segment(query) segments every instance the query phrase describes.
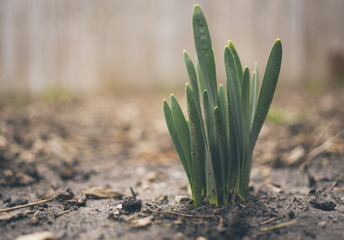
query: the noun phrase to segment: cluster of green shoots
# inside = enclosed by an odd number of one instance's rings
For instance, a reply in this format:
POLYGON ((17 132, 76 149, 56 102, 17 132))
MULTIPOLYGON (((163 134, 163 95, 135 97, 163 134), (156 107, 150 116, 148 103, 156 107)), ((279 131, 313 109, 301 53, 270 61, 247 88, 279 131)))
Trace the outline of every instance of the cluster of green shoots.
POLYGON ((217 205, 224 204, 238 200, 244 201, 246 199, 250 178, 252 155, 255 144, 270 107, 277 83, 280 70, 282 55, 282 49, 280 39, 276 40, 272 48, 259 92, 258 68, 257 63, 251 77, 248 67, 242 68, 238 54, 232 42, 225 46, 224 53, 225 68, 227 79, 225 88, 222 84, 217 85, 214 56, 209 32, 205 17, 200 7, 196 5, 193 10, 192 20, 195 46, 197 55, 196 68, 188 54, 184 50, 184 57, 190 83, 186 83, 186 99, 188 115, 188 121, 185 117, 177 100, 173 94, 170 98, 170 107, 165 99, 163 105, 165 118, 173 143, 186 173, 191 190, 194 205, 198 205, 205 196, 209 203, 217 205))

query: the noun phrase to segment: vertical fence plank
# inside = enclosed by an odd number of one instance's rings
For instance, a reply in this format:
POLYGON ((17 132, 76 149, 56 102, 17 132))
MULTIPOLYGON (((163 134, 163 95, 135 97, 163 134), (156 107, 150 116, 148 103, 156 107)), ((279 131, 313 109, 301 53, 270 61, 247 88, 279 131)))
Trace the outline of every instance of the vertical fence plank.
POLYGON ((242 58, 244 65, 252 66, 255 61, 259 62, 259 66, 263 70, 271 45, 276 37, 281 37, 284 48, 284 55, 281 80, 288 84, 299 85, 306 79, 325 81, 330 77, 337 77, 344 74, 341 66, 344 62, 344 47, 342 43, 344 36, 343 22, 344 0, 322 0, 318 1, 306 0, 252 0, 236 1, 232 0, 204 1, 133 0, 121 1, 101 0, 97 1, 85 0, 61 0, 57 1, 35 0, 3 0, 0 5, 0 77, 1 91, 12 90, 37 92, 49 87, 62 87, 87 90, 93 90, 100 84, 106 82, 122 82, 140 86, 153 86, 174 83, 182 84, 186 79, 182 58, 182 49, 186 49, 194 57, 194 50, 191 26, 191 15, 192 7, 196 2, 200 3, 206 15, 212 36, 219 80, 224 79, 223 54, 223 47, 229 39, 233 40, 242 58))

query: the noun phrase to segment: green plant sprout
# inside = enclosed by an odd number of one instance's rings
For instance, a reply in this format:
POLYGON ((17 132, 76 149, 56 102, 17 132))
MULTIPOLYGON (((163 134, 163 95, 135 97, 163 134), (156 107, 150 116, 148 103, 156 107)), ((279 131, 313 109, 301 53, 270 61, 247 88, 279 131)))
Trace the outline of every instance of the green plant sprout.
POLYGON ((196 69, 188 53, 184 50, 184 58, 190 82, 186 84, 186 100, 188 116, 188 121, 185 117, 177 100, 172 93, 170 97, 170 106, 164 99, 163 106, 166 123, 175 148, 185 171, 191 190, 194 205, 198 205, 205 196, 212 205, 227 204, 236 200, 244 201, 246 199, 250 178, 250 174, 253 150, 257 139, 270 107, 277 83, 281 65, 282 55, 282 47, 279 38, 275 42, 269 56, 262 83, 259 92, 258 68, 256 63, 251 78, 248 66, 243 69, 237 52, 231 40, 225 48, 224 53, 225 68, 227 77, 226 88, 221 84, 217 85, 214 56, 209 31, 205 17, 199 5, 194 5, 192 19, 195 46, 197 55, 196 69))

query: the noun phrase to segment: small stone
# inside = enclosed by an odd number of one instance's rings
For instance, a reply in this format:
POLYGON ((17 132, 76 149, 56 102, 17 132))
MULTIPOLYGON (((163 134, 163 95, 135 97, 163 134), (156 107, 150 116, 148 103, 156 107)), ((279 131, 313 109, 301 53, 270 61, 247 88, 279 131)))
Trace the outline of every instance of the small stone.
POLYGON ((135 199, 131 197, 126 198, 123 202, 122 205, 122 206, 125 211, 131 212, 140 211, 142 207, 142 201, 140 200, 135 199))
POLYGON ((309 192, 309 194, 315 194, 316 193, 316 189, 314 188, 312 188, 309 192))
POLYGON ((199 236, 195 239, 198 240, 206 240, 206 238, 202 236, 199 236))
POLYGON ((123 197, 123 194, 110 188, 104 187, 93 187, 95 188, 91 188, 83 190, 83 193, 86 194, 87 197, 98 199, 105 199, 109 198, 120 199, 123 197))
POLYGON ((176 196, 174 200, 175 200, 176 203, 185 202, 190 200, 190 197, 186 196, 176 196))
POLYGON ((137 228, 141 228, 149 226, 152 222, 153 216, 150 216, 136 220, 133 220, 132 223, 132 227, 137 228))
POLYGON ((340 200, 340 203, 343 204, 344 204, 344 198, 343 196, 340 200))
POLYGON ((116 207, 118 208, 116 209, 122 209, 123 208, 122 204, 118 204, 116 207))
POLYGON ((24 205, 28 203, 28 200, 27 199, 19 198, 18 199, 12 200, 11 203, 8 204, 10 208, 11 207, 20 205, 24 205))
POLYGON ((167 195, 164 195, 162 194, 156 197, 156 199, 157 201, 162 202, 167 200, 168 199, 167 195))
POLYGON ((295 213, 292 211, 291 210, 288 214, 289 218, 291 218, 291 219, 295 217, 295 213))
POLYGON ((38 232, 31 234, 27 235, 23 235, 16 238, 16 240, 51 240, 55 239, 55 237, 53 233, 49 232, 38 232))
POLYGON ((185 239, 185 235, 181 232, 177 232, 176 235, 175 233, 172 239, 175 240, 181 240, 185 239))
POLYGON ((67 188, 67 190, 61 190, 57 192, 57 195, 55 199, 59 201, 71 200, 74 196, 74 194, 70 188, 67 188))
POLYGON ((316 199, 311 199, 310 202, 315 208, 326 211, 333 211, 336 206, 336 204, 332 201, 327 199, 315 198, 316 199))
POLYGON ((173 224, 177 225, 181 225, 185 223, 184 222, 180 220, 175 220, 177 221, 173 221, 173 224))
POLYGON ((320 227, 325 227, 326 226, 326 222, 325 221, 321 221, 320 223, 319 221, 317 225, 320 227))
POLYGON ((78 195, 76 199, 78 207, 79 206, 85 206, 86 204, 87 199, 85 194, 82 193, 78 195))

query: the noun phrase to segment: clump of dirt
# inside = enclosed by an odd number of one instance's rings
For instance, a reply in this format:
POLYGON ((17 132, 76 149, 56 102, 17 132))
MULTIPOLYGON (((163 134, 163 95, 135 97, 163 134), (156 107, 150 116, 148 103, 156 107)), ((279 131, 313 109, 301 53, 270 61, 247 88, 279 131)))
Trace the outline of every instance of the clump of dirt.
POLYGON ((122 202, 122 206, 123 210, 127 211, 128 212, 133 212, 140 211, 142 207, 142 201, 138 199, 136 199, 132 197, 128 197, 122 202))
POLYGON ((344 234, 344 166, 343 162, 344 146, 344 113, 343 108, 344 98, 341 90, 315 98, 298 95, 278 96, 272 107, 283 113, 281 118, 273 119, 264 125, 255 150, 250 191, 246 202, 217 207, 204 202, 196 207, 184 196, 188 196, 186 177, 171 144, 161 110, 161 96, 143 96, 120 98, 106 96, 53 102, 36 102, 19 109, 9 106, 0 108, 0 229, 3 239, 15 239, 21 235, 35 234, 36 239, 52 238, 57 239, 248 239, 340 239, 344 234))

